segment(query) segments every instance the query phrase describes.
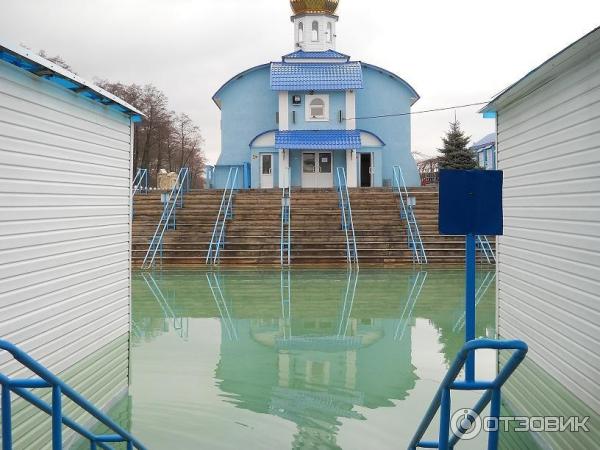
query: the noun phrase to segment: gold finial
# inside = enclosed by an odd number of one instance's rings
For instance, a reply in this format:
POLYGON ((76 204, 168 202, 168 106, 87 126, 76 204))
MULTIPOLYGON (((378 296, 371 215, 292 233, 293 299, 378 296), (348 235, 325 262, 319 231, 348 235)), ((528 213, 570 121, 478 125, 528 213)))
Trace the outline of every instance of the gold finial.
POLYGON ((291 6, 295 14, 312 13, 317 13, 334 14, 339 4, 339 0, 290 0, 291 6))

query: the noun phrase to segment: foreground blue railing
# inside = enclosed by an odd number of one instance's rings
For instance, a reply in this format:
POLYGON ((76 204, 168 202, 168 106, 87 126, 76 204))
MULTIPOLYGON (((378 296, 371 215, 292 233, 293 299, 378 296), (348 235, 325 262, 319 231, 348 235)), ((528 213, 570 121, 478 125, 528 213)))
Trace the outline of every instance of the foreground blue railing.
MULTIPOLYGON (((458 354, 443 380, 413 438, 408 446, 408 450, 414 450, 418 448, 436 448, 442 450, 448 450, 453 449, 455 445, 468 430, 487 405, 491 402, 490 417, 498 420, 500 415, 501 397, 501 388, 525 357, 528 350, 527 344, 518 340, 505 340, 475 339, 466 343, 458 354), (479 349, 510 350, 514 352, 493 381, 477 381, 469 377, 464 381, 455 381, 463 368, 468 357, 479 349), (472 409, 472 415, 467 415, 465 418, 468 423, 461 423, 456 430, 451 431, 450 421, 451 413, 451 390, 481 390, 485 391, 481 398, 472 409), (424 435, 439 410, 440 414, 439 437, 437 441, 421 441, 424 435)), ((497 450, 499 437, 498 432, 498 426, 495 431, 489 431, 487 450, 497 450)))
POLYGON ((477 247, 482 253, 488 264, 496 264, 496 259, 494 251, 486 235, 476 235, 476 243, 477 247))
POLYGON ((231 167, 229 171, 226 183, 222 197, 218 214, 215 223, 209 244, 206 259, 206 264, 218 264, 221 249, 225 247, 225 234, 226 222, 233 217, 233 207, 232 202, 234 193, 236 188, 236 184, 239 170, 239 167, 231 167))
POLYGON ((338 167, 337 172, 338 184, 337 188, 339 196, 339 206, 341 210, 341 228, 345 231, 346 247, 346 256, 348 264, 354 264, 358 265, 358 256, 353 218, 351 205, 345 170, 343 167, 338 167))
POLYGON ((393 166, 394 184, 394 190, 399 196, 400 201, 401 217, 407 224, 407 229, 408 247, 412 250, 413 256, 413 261, 419 264, 428 264, 427 257, 416 218, 413 209, 414 205, 412 199, 409 195, 401 167, 399 166, 393 166))
POLYGON ((281 220, 280 247, 280 264, 289 266, 291 261, 291 188, 282 188, 281 220))
POLYGON ((0 373, 0 382, 2 389, 1 411, 2 417, 2 450, 12 450, 12 437, 11 394, 15 393, 31 404, 51 416, 52 442, 52 450, 62 450, 63 446, 62 437, 62 426, 65 425, 90 442, 90 450, 98 449, 113 450, 107 443, 126 443, 128 450, 136 449, 145 450, 144 446, 127 431, 114 422, 110 417, 97 408, 68 385, 42 365, 12 343, 0 340, 0 349, 9 352, 15 359, 35 374, 38 378, 12 379, 0 373), (64 395, 104 425, 110 429, 113 434, 105 435, 97 435, 75 421, 63 415, 62 406, 62 399, 64 395), (52 389, 51 403, 47 403, 28 389, 47 388, 52 389))
POLYGON ((164 234, 170 227, 175 228, 175 208, 183 208, 183 195, 188 189, 188 182, 189 168, 182 168, 179 172, 176 182, 164 203, 163 211, 155 232, 151 240, 146 254, 142 264, 142 269, 147 270, 154 266, 155 260, 158 253, 162 258, 162 247, 164 234))

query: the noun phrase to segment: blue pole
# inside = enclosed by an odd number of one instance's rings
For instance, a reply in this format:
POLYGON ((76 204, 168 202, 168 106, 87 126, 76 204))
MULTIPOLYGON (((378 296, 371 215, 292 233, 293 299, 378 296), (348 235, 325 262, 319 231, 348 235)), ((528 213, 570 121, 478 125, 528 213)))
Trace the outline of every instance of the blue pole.
POLYGON ((450 419, 451 397, 449 388, 445 388, 442 393, 440 408, 440 425, 438 446, 439 450, 449 450, 449 437, 450 419))
POLYGON ((12 450, 12 435, 11 412, 11 408, 10 389, 7 384, 2 384, 2 398, 1 402, 2 418, 2 446, 3 450, 12 450))
POLYGON ((52 450, 62 450, 62 397, 61 399, 62 392, 60 386, 56 385, 52 388, 52 450))
POLYGON ((499 421, 501 405, 501 392, 500 388, 495 388, 492 392, 491 404, 490 411, 490 418, 496 419, 497 429, 489 432, 488 439, 488 450, 497 450, 499 442, 499 421))
MULTIPOLYGON (((475 339, 475 284, 476 262, 476 246, 474 233, 466 235, 466 273, 465 314, 465 343, 475 339)), ((475 377, 475 351, 470 351, 467 357, 465 369, 465 377, 466 381, 473 381, 475 377)))

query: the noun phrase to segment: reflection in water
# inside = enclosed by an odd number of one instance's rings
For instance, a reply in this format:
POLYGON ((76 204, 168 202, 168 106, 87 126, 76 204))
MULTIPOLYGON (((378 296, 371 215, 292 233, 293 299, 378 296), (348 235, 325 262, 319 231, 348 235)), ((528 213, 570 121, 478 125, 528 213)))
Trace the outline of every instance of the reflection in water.
MULTIPOLYGON (((152 274, 142 271, 141 276, 145 283, 148 290, 152 295, 162 311, 163 315, 162 328, 163 332, 169 332, 169 324, 175 330, 179 337, 185 340, 189 339, 189 318, 183 316, 172 307, 176 298, 176 294, 174 290, 164 294, 156 277, 152 274)), ((143 325, 136 322, 135 316, 132 320, 132 331, 135 337, 148 337, 153 335, 156 330, 153 326, 149 327, 143 325), (150 334, 146 333, 150 330, 150 334)))
MULTIPOLYGON (((403 399, 409 389, 414 387, 416 376, 410 360, 410 338, 402 343, 402 337, 393 331, 395 322, 378 318, 353 318, 352 314, 359 278, 359 272, 351 270, 347 274, 345 286, 338 293, 340 300, 335 316, 324 314, 309 316, 294 313, 291 272, 281 272, 280 281, 282 313, 280 318, 236 320, 240 334, 235 343, 228 339, 228 317, 222 318, 224 334, 221 344, 220 359, 216 373, 224 398, 240 407, 274 415, 296 423, 298 428, 291 448, 337 448, 336 435, 340 423, 337 418, 365 419, 363 415, 353 409, 356 405, 374 408, 392 405, 390 399, 403 399), (252 383, 243 382, 249 379, 252 383)), ((404 310, 405 314, 394 329, 405 329, 425 281, 427 273, 421 272, 409 277, 410 292, 404 310)), ((224 276, 211 291, 223 292, 220 284, 228 278, 224 276)), ((335 298, 321 298, 321 302, 332 302, 335 298)))
MULTIPOLYGON (((490 286, 495 282, 496 276, 496 271, 487 271, 480 275, 480 278, 482 274, 483 276, 476 291, 475 299, 476 297, 475 307, 477 307, 481 301, 485 296, 490 286)), ((453 327, 453 332, 463 331, 465 324, 465 312, 463 311, 453 327)), ((493 338, 495 336, 489 336, 493 338)))
MULTIPOLYGON (((464 272, 456 271, 364 270, 360 272, 335 270, 230 271, 210 272, 167 272, 158 277, 141 274, 134 276, 133 330, 145 339, 133 339, 132 358, 134 411, 133 420, 139 435, 159 444, 166 431, 156 432, 155 423, 169 423, 168 429, 180 440, 176 446, 172 440, 151 448, 373 448, 373 432, 385 441, 377 448, 394 448, 407 442, 419 419, 414 408, 425 408, 464 339, 455 325, 464 308, 464 272), (183 390, 165 391, 161 388, 170 367, 183 390), (189 321, 188 341, 181 340, 175 319, 189 321), (173 323, 173 330, 164 327, 164 322, 173 323), (206 424, 198 434, 198 423, 206 424), (366 426, 370 436, 360 433, 366 426)), ((494 328, 493 276, 489 276, 487 289, 481 288, 477 312, 477 335, 494 328)))

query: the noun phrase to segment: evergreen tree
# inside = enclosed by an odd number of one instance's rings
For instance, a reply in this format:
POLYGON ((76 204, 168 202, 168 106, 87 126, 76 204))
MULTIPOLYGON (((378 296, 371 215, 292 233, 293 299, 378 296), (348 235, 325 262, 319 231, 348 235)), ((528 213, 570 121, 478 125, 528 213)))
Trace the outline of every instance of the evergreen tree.
POLYGON ((465 136, 464 132, 460 129, 460 123, 456 120, 450 123, 450 129, 442 139, 444 147, 438 150, 443 154, 439 159, 439 169, 474 169, 479 167, 473 151, 468 146, 470 141, 470 137, 465 136))

